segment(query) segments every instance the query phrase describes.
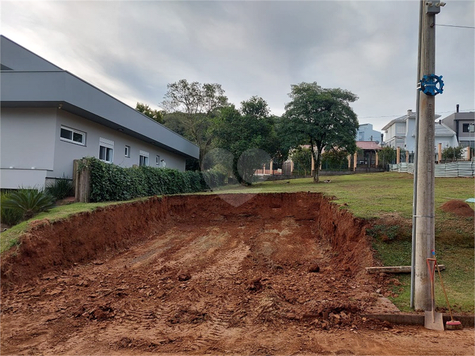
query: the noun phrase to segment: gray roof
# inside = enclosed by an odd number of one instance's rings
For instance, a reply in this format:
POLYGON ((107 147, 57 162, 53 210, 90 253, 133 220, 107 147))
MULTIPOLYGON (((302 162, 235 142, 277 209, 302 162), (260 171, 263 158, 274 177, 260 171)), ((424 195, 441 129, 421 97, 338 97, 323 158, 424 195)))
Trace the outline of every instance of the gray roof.
POLYGON ((47 61, 5 37, 0 35, 1 55, 1 74, 0 78, 2 107, 57 107, 142 140, 149 143, 187 157, 199 158, 199 147, 169 129, 87 82, 47 61))
POLYGON ((444 136, 452 137, 453 136, 457 134, 445 124, 440 122, 436 122, 435 127, 435 136, 439 137, 444 136))
MULTIPOLYGON (((405 122, 409 119, 415 119, 417 114, 417 112, 409 111, 408 114, 402 116, 394 119, 392 120, 382 128, 383 131, 387 131, 393 124, 398 123, 405 122)), ((435 116, 436 120, 437 119, 441 116, 437 114, 435 116)))

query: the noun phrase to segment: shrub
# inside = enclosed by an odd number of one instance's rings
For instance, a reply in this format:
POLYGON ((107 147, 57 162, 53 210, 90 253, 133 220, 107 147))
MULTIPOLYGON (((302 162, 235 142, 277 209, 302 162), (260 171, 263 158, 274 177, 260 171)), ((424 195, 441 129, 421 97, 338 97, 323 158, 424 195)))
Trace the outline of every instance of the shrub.
POLYGON ((19 211, 9 208, 5 207, 5 202, 10 199, 10 197, 11 193, 6 192, 2 192, 1 195, 1 202, 0 200, 1 208, 1 222, 6 225, 11 226, 18 224, 21 220, 23 215, 21 211, 19 211))
POLYGON ((2 208, 8 209, 12 210, 15 214, 21 214, 23 220, 29 219, 40 212, 50 210, 54 205, 54 198, 45 192, 35 189, 20 189, 9 194, 8 198, 2 203, 2 208))
POLYGON ((463 150, 463 146, 458 146, 460 147, 446 147, 442 152, 442 157, 444 162, 451 162, 456 161, 462 158, 463 150))
POLYGON ((116 201, 129 200, 137 197, 170 194, 191 193, 205 190, 211 187, 216 187, 225 184, 226 175, 219 171, 211 170, 203 173, 190 171, 182 172, 174 169, 164 168, 158 168, 146 166, 130 168, 124 168, 111 164, 104 163, 95 158, 86 158, 88 162, 84 165, 89 167, 91 176, 91 186, 90 201, 94 202, 107 201, 116 201))
POLYGON ((62 178, 58 179, 57 179, 53 185, 49 186, 45 189, 46 192, 52 196, 57 200, 60 200, 65 198, 68 197, 74 196, 74 188, 71 180, 65 177, 62 178))

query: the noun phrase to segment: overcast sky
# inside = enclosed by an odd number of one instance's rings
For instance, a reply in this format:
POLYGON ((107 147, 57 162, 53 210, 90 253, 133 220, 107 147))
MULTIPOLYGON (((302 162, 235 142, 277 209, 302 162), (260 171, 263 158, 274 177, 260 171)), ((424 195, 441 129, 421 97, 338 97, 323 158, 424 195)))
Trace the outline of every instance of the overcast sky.
MULTIPOLYGON (((387 0, 371 1, 69 1, 5 1, 1 0, 1 34, 133 107, 138 101, 157 108, 167 90, 167 84, 183 79, 205 83, 220 83, 231 103, 239 107, 241 102, 255 95, 265 98, 275 116, 283 113, 292 84, 315 81, 324 88, 341 88, 353 91, 360 99, 352 105, 361 123, 372 123, 377 131, 392 119, 404 115, 409 108, 415 110, 419 4, 418 0, 402 1, 387 0)), ((455 111, 455 104, 460 104, 461 111, 475 111, 475 73, 474 24, 475 12, 473 0, 446 0, 447 4, 436 17, 437 25, 466 26, 470 28, 436 26, 436 74, 442 75, 445 82, 444 93, 436 97, 436 112, 444 117, 455 111)))

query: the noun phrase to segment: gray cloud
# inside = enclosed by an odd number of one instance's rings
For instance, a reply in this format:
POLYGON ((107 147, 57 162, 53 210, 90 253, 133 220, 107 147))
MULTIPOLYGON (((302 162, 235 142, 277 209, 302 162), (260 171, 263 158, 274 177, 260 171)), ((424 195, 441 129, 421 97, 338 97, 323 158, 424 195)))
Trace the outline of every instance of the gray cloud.
MULTIPOLYGON (((162 101, 168 84, 183 79, 221 84, 229 98, 236 105, 254 95, 262 96, 269 104, 274 114, 283 114, 291 84, 315 81, 324 87, 341 87, 352 91, 360 97, 353 106, 362 123, 370 122, 378 129, 410 108, 415 109, 416 83, 417 38, 419 2, 413 1, 179 1, 68 1, 2 2, 1 16, 2 34, 132 106, 139 101, 155 106, 162 101)), ((451 114, 458 102, 464 110, 474 110, 474 30, 437 26, 437 73, 444 76, 446 87, 444 94, 437 97, 436 110, 443 115, 451 114)), ((447 5, 437 17, 437 23, 457 25, 474 26, 474 1, 447 1, 447 5)))

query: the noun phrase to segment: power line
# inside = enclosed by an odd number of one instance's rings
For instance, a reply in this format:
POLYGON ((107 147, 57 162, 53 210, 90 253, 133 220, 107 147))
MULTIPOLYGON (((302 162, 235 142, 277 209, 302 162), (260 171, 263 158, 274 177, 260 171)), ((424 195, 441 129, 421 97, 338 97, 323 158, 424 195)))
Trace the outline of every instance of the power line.
MULTIPOLYGON (((369 119, 388 118, 395 118, 400 117, 405 115, 400 113, 399 114, 389 115, 377 115, 361 117, 357 117, 360 119, 369 119)), ((451 110, 453 111, 437 111, 436 114, 440 114, 455 113, 455 111, 451 110)), ((475 109, 467 109, 469 110, 464 110, 460 112, 466 113, 464 112, 470 112, 475 111, 475 109)))
POLYGON ((436 24, 436 26, 451 27, 458 28, 462 28, 475 29, 475 27, 471 26, 467 26, 453 25, 440 24, 436 24))

